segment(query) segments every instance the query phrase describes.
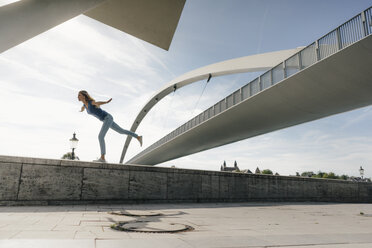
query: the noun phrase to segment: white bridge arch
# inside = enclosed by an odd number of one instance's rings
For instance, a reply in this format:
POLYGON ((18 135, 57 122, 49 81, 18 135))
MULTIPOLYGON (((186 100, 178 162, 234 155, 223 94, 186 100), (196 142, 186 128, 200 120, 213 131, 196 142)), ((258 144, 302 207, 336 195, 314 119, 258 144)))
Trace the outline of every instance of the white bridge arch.
MULTIPOLYGON (((278 51, 242 57, 234 59, 228 60, 202 67, 186 73, 178 77, 171 81, 165 86, 151 97, 149 101, 146 103, 138 114, 133 123, 130 130, 135 132, 146 115, 160 100, 174 91, 192 83, 212 77, 220 76, 239 73, 263 71, 268 70, 282 62, 286 59, 300 51, 303 47, 298 48, 278 51)), ((126 153, 132 138, 131 136, 127 136, 120 159, 120 163, 123 163, 126 153)))

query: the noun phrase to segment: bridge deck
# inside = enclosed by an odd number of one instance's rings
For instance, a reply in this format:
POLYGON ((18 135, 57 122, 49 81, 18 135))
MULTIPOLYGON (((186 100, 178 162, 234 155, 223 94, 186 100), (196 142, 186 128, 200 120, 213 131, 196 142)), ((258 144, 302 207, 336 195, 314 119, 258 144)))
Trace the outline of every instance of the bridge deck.
POLYGON ((335 114, 345 112, 372 104, 372 36, 370 35, 365 38, 306 68, 274 85, 220 113, 159 145, 149 148, 128 161, 128 163, 153 165, 184 156, 277 130, 306 122, 315 120, 335 114))

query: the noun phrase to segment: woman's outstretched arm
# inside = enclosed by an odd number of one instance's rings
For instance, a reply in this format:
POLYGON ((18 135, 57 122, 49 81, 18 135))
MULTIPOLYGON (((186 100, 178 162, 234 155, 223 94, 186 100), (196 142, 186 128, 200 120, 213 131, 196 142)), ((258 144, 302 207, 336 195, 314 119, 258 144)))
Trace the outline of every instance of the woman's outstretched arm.
POLYGON ((92 104, 96 106, 100 106, 101 105, 106 104, 112 101, 112 98, 111 98, 107 101, 93 102, 92 104))

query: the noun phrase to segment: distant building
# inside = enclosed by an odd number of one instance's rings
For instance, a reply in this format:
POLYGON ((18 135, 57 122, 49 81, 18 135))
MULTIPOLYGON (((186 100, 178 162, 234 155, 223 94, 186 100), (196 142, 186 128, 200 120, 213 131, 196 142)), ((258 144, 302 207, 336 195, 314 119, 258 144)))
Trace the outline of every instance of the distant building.
POLYGON ((371 182, 371 179, 367 178, 355 177, 351 177, 347 180, 349 181, 360 182, 371 182))
POLYGON ((221 167, 221 171, 229 171, 231 172, 236 171, 240 171, 239 166, 238 168, 236 160, 234 163, 234 167, 227 167, 226 165, 226 161, 224 161, 223 165, 221 167))
POLYGON ((255 171, 255 174, 261 174, 261 172, 259 168, 257 167, 255 171))

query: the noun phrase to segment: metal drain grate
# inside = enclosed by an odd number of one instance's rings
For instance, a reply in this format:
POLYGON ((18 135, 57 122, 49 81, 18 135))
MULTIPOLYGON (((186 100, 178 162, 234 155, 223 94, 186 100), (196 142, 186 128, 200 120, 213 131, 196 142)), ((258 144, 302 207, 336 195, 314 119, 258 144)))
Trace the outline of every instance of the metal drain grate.
POLYGON ((181 232, 190 231, 194 230, 194 228, 190 226, 182 224, 176 223, 157 222, 143 221, 135 221, 131 222, 120 222, 115 224, 111 226, 111 228, 119 231, 130 232, 154 233, 174 233, 181 232))
POLYGON ((131 211, 115 211, 109 212, 109 214, 125 216, 134 217, 149 217, 160 216, 164 215, 161 213, 150 211, 140 211, 135 210, 131 211))

